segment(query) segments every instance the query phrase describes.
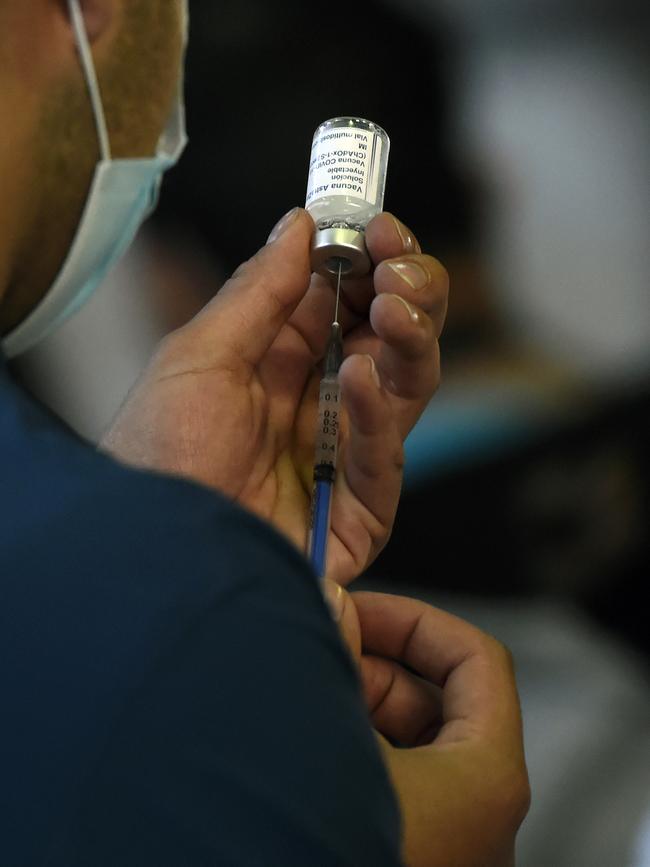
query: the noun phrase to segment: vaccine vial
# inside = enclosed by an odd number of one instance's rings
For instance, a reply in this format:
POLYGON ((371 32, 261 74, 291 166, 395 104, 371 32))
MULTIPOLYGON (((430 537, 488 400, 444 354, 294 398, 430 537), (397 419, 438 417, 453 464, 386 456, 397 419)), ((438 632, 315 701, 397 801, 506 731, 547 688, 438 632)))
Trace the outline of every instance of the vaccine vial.
POLYGON ((329 276, 337 276, 340 270, 342 276, 361 276, 371 271, 371 262, 365 243, 365 230, 371 219, 383 210, 390 141, 385 131, 373 122, 355 117, 340 117, 323 122, 315 132, 311 154, 306 206, 316 225, 316 229, 312 249, 312 267, 314 272, 329 276))

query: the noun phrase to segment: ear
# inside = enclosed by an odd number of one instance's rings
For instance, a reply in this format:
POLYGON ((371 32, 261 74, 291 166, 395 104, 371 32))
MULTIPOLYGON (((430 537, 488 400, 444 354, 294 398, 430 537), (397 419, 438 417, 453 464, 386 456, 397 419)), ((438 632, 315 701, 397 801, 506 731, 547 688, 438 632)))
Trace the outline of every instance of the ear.
MULTIPOLYGON (((99 40, 110 28, 115 16, 118 4, 122 0, 78 0, 85 24, 88 37, 91 44, 99 40)), ((68 0, 59 0, 65 14, 69 20, 68 0)))

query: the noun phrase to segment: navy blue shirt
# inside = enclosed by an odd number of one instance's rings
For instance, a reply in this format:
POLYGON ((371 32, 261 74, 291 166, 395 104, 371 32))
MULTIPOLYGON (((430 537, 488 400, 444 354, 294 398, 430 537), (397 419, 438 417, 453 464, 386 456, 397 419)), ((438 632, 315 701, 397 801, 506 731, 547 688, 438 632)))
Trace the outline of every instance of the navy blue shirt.
POLYGON ((95 450, 16 384, 0 353, 0 863, 5 867, 229 867, 400 867, 400 810, 372 732, 356 671, 342 643, 307 561, 270 527, 211 490, 185 480, 128 468, 95 450))

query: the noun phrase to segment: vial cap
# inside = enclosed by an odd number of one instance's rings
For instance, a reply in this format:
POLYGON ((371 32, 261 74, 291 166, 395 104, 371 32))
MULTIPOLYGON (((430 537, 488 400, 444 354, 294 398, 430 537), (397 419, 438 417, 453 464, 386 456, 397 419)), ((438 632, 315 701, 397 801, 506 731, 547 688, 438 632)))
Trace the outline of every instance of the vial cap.
POLYGON ((341 266, 342 277, 357 277, 366 275, 370 272, 372 265, 365 242, 365 236, 363 232, 347 228, 329 228, 316 231, 312 244, 311 261, 313 271, 327 277, 337 277, 341 266))

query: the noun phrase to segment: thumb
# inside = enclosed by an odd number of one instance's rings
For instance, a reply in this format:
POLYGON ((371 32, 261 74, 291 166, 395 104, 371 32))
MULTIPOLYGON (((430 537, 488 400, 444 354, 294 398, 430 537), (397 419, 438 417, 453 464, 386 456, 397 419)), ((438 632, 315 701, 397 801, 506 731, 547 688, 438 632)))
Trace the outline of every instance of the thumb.
POLYGON ((341 636, 357 666, 360 666, 362 645, 360 625, 355 603, 349 593, 340 585, 329 578, 325 578, 322 586, 324 598, 328 604, 334 620, 338 625, 341 636))
POLYGON ((270 234, 267 244, 254 256, 239 267, 214 298, 185 328, 203 350, 207 347, 216 360, 233 360, 242 361, 253 367, 260 362, 308 290, 311 278, 310 247, 315 224, 305 209, 295 208, 283 217, 270 234))

